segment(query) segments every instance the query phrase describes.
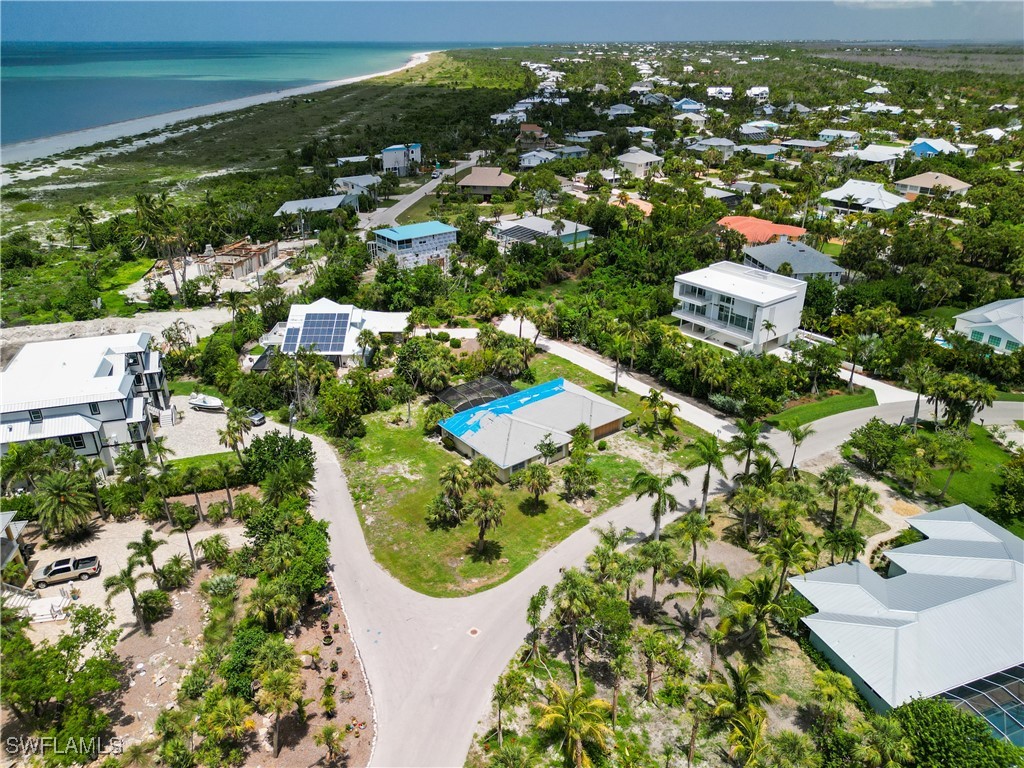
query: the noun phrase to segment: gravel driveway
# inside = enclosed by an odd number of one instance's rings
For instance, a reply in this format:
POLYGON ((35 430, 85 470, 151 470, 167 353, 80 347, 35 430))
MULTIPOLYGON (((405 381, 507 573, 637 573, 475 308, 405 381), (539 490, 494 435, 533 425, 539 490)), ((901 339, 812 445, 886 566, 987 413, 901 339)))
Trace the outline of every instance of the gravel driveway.
MULTIPOLYGON (((177 459, 224 452, 228 449, 220 443, 217 431, 226 427, 227 419, 226 413, 208 412, 193 410, 188 406, 188 396, 173 396, 170 402, 179 410, 180 418, 178 423, 167 428, 156 428, 155 435, 166 437, 166 444, 173 452, 173 458, 177 459)), ((253 436, 265 434, 276 429, 286 432, 287 427, 268 420, 265 425, 258 427, 254 426, 245 439, 246 445, 253 436)))

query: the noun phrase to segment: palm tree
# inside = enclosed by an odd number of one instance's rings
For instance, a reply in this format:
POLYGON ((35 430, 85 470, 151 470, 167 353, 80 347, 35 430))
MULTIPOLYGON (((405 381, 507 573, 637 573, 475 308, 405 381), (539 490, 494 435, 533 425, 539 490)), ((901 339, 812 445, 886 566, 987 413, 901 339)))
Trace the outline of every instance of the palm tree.
POLYGON ((734 517, 740 520, 743 542, 749 542, 749 531, 751 515, 759 512, 766 499, 766 495, 764 490, 752 484, 748 484, 738 487, 728 501, 734 517))
POLYGON ((337 726, 327 724, 322 727, 321 730, 314 734, 313 739, 315 745, 322 747, 326 750, 326 760, 329 765, 343 753, 343 744, 348 732, 337 726))
POLYGON ((234 505, 231 490, 231 478, 234 468, 231 462, 225 459, 221 458, 216 460, 214 467, 217 474, 223 484, 226 493, 228 509, 228 513, 233 516, 234 512, 234 505))
POLYGON ((691 510, 682 516, 679 522, 679 537, 683 540, 689 542, 692 548, 692 562, 697 563, 697 547, 715 540, 715 534, 707 515, 696 510, 691 510))
POLYGON ((485 536, 489 529, 498 527, 502 522, 505 511, 503 504, 494 492, 485 488, 476 492, 475 498, 471 501, 472 519, 478 528, 479 534, 477 544, 478 549, 483 551, 485 536))
POLYGON ((379 342, 377 335, 370 328, 363 328, 359 333, 357 337, 356 342, 362 351, 363 355, 364 361, 370 361, 373 359, 368 352, 376 349, 379 342))
POLYGON ((91 250, 96 250, 96 246, 93 227, 96 221, 96 215, 87 205, 79 205, 76 210, 76 214, 79 221, 85 226, 90 245, 91 250))
POLYGON ((469 481, 475 490, 479 491, 492 487, 497 481, 497 466, 489 459, 483 456, 479 456, 470 463, 468 470, 469 481))
POLYGON ((650 414, 652 418, 651 429, 660 433, 660 424, 658 416, 662 406, 665 401, 663 392, 652 388, 647 395, 642 396, 641 399, 643 406, 638 426, 642 425, 644 417, 650 414))
POLYGON ((191 464, 186 466, 181 475, 181 479, 182 487, 191 491, 194 495, 195 507, 200 520, 205 520, 199 494, 199 485, 202 479, 202 472, 196 465, 191 464))
MULTIPOLYGON (((227 561, 230 551, 228 545, 227 537, 223 533, 218 533, 201 540, 196 543, 195 547, 203 556, 207 561, 215 566, 221 566, 227 561)), ((268 549, 270 544, 285 537, 276 537, 267 544, 268 549)))
POLYGON ((547 465, 535 462, 527 466, 524 472, 524 481, 523 486, 527 491, 533 495, 535 504, 539 504, 540 500, 540 496, 548 492, 552 486, 553 480, 552 474, 550 469, 547 465))
POLYGON ((155 564, 154 555, 156 550, 168 542, 164 539, 159 539, 155 538, 153 530, 147 528, 143 533, 140 540, 135 542, 129 542, 126 546, 127 550, 131 553, 131 558, 137 560, 142 561, 149 565, 154 574, 158 571, 155 564))
POLYGON ((809 436, 815 433, 814 427, 807 425, 791 424, 783 427, 783 430, 789 437, 793 446, 793 452, 788 472, 791 478, 795 476, 795 466, 797 451, 800 446, 809 436))
POLYGON ((675 569, 678 565, 673 547, 667 541, 651 540, 643 544, 639 550, 639 556, 643 567, 651 570, 651 582, 652 586, 651 599, 652 603, 656 603, 657 585, 662 580, 665 573, 675 569))
POLYGON ((916 434, 919 420, 921 397, 930 387, 937 372, 936 368, 926 359, 920 358, 903 366, 901 370, 905 382, 916 394, 915 406, 912 427, 913 433, 916 434))
POLYGON ((853 756, 866 768, 903 768, 911 765, 914 761, 911 744, 905 735, 899 721, 892 717, 872 715, 853 726, 853 732, 858 738, 853 749, 853 756))
POLYGON ((585 768, 591 764, 584 745, 591 744, 606 752, 609 740, 613 738, 612 730, 605 724, 605 713, 610 710, 610 703, 601 699, 591 698, 578 686, 570 692, 551 682, 547 690, 549 704, 544 706, 537 727, 553 732, 559 737, 567 758, 575 768, 585 768))
POLYGON ((264 570, 272 576, 278 576, 289 570, 300 553, 298 543, 294 536, 286 534, 276 536, 269 541, 264 548, 262 559, 264 570))
POLYGON ((684 582, 691 590, 680 593, 680 595, 694 598, 693 613, 694 632, 699 632, 702 623, 704 606, 713 595, 713 590, 725 590, 729 582, 728 572, 723 566, 710 564, 706 561, 702 560, 699 565, 694 563, 688 563, 684 565, 674 574, 673 578, 684 582))
POLYGON ((835 530, 836 526, 840 499, 849 488, 852 482, 852 476, 847 466, 836 464, 827 468, 817 479, 819 485, 823 492, 833 498, 833 508, 829 526, 829 530, 835 530))
POLYGON ((879 502, 879 494, 867 485, 855 483, 846 491, 845 497, 846 503, 853 511, 853 518, 850 527, 855 530, 861 513, 867 511, 877 514, 881 512, 881 506, 879 502))
POLYGON ((971 443, 969 438, 963 437, 956 433, 947 433, 946 439, 942 441, 942 447, 941 462, 949 472, 940 493, 940 500, 945 498, 953 476, 957 472, 967 472, 972 469, 971 454, 971 443))
POLYGON ((48 539, 54 534, 62 536, 77 532, 85 528, 92 516, 95 500, 91 495, 90 489, 80 474, 56 471, 44 476, 39 483, 36 493, 36 512, 38 521, 44 536, 48 539))
POLYGON ((156 459, 161 467, 165 465, 165 460, 170 456, 175 455, 175 451, 166 445, 167 436, 159 436, 151 439, 149 443, 149 456, 156 459))
POLYGON ((455 508, 459 508, 465 495, 469 491, 471 484, 469 474, 464 465, 457 463, 451 463, 444 467, 439 474, 439 483, 442 493, 451 503, 455 508))
POLYGON ((150 768, 155 762, 153 754, 155 747, 155 742, 143 742, 139 743, 134 743, 124 747, 117 765, 121 768, 150 768))
POLYGON ((288 714, 298 705, 303 688, 303 682, 300 676, 293 672, 279 669, 268 672, 261 679, 261 686, 255 697, 257 705, 274 716, 273 731, 273 752, 276 759, 279 755, 279 726, 281 717, 288 714))
POLYGON ((761 431, 761 425, 757 422, 741 419, 736 422, 737 434, 732 437, 726 445, 726 449, 730 451, 736 458, 746 460, 742 476, 748 476, 750 472, 750 467, 755 455, 760 456, 773 457, 778 456, 772 447, 762 440, 761 431))
POLYGON ((724 474, 724 460, 728 454, 717 436, 710 434, 701 434, 685 448, 691 454, 685 466, 689 470, 705 467, 706 469, 702 487, 702 501, 700 511, 702 515, 706 514, 712 469, 724 474))
POLYGON ((497 713, 497 731, 499 748, 503 743, 503 726, 502 717, 504 712, 512 710, 524 700, 527 689, 527 679, 525 674, 514 666, 500 676, 494 687, 492 697, 497 713))
POLYGON ((543 611, 548 602, 549 592, 547 585, 542 585, 538 592, 531 596, 527 608, 527 619, 531 629, 531 659, 537 655, 540 635, 540 628, 543 622, 543 611))
POLYGON ((105 519, 107 516, 105 506, 99 489, 100 483, 100 479, 105 477, 107 466, 106 462, 100 457, 82 457, 78 459, 78 465, 89 485, 93 495, 95 503, 97 509, 105 519))
POLYGON ((209 735, 216 740, 238 742, 244 737, 246 733, 254 729, 255 724, 252 718, 253 708, 248 702, 241 698, 233 696, 225 696, 214 703, 205 716, 205 720, 209 735))
POLYGON ((779 580, 775 595, 775 601, 780 598, 785 587, 786 580, 791 572, 803 573, 805 565, 812 559, 813 551, 807 541, 806 536, 802 531, 789 526, 778 536, 769 540, 766 544, 761 547, 757 554, 759 561, 764 565, 771 568, 777 568, 779 580))
POLYGON ((494 768, 532 768, 536 763, 535 757, 525 745, 521 743, 508 742, 502 745, 492 756, 490 765, 494 768))
POLYGON ((848 381, 848 389, 852 391, 853 387, 853 382, 857 365, 861 358, 869 352, 874 344, 876 337, 865 334, 851 334, 840 340, 840 341, 850 359, 851 367, 850 377, 848 381))
POLYGON ((812 685, 813 696, 821 711, 822 717, 830 727, 839 721, 842 716, 843 708, 847 702, 852 701, 856 692, 850 678, 835 670, 827 669, 816 671, 813 676, 812 685))
POLYGON ((613 389, 613 394, 617 395, 619 387, 619 378, 621 367, 621 361, 630 351, 630 346, 628 340, 621 334, 614 334, 608 343, 607 352, 615 361, 615 367, 613 389))
POLYGON ((745 644, 757 638, 762 652, 766 655, 770 652, 769 634, 769 621, 781 615, 782 609, 775 596, 775 579, 769 575, 764 575, 754 578, 746 577, 726 593, 722 619, 719 624, 719 630, 727 634, 736 632, 738 641, 745 644))
POLYGON ((714 681, 702 686, 714 703, 713 717, 731 718, 744 714, 752 713, 764 716, 764 706, 778 698, 763 687, 764 677, 759 667, 741 662, 734 666, 728 661, 723 661, 725 674, 715 672, 714 681))
MULTIPOLYGON (((243 409, 236 407, 228 408, 227 415, 227 425, 228 429, 233 430, 238 437, 239 444, 244 448, 245 446, 244 440, 246 435, 251 431, 253 426, 251 421, 246 413, 243 409)), ((324 359, 317 356, 319 361, 324 359)))
POLYGON ((764 738, 765 733, 766 719, 765 715, 756 711, 745 711, 731 718, 729 722, 730 728, 727 740, 731 748, 730 755, 733 761, 744 768, 757 768, 763 764, 762 759, 768 746, 764 738))
POLYGON ((277 581, 255 585, 247 598, 248 609, 246 614, 271 630, 280 629, 293 623, 298 616, 299 604, 297 598, 281 586, 277 581))
POLYGON ((678 502, 670 491, 673 484, 678 482, 685 486, 689 484, 688 478, 680 472, 674 472, 662 478, 645 470, 639 470, 630 483, 630 491, 635 494, 637 500, 645 496, 653 498, 651 511, 655 526, 653 537, 655 541, 660 539, 662 517, 676 509, 678 502))
POLYGON ((220 300, 221 305, 231 310, 231 342, 232 348, 236 348, 236 322, 238 313, 249 304, 249 295, 235 290, 228 290, 223 293, 220 300))
POLYGON ((219 444, 224 446, 230 450, 234 451, 239 461, 242 462, 242 456, 240 448, 243 444, 243 435, 229 423, 225 428, 218 429, 217 433, 219 440, 219 444))
POLYGON ((42 442, 25 442, 11 444, 8 451, 2 458, 2 477, 5 490, 11 486, 23 483, 29 491, 35 490, 36 486, 35 480, 37 475, 45 469, 44 455, 46 448, 42 442))
POLYGON ((314 469, 298 457, 294 457, 281 464, 278 469, 267 474, 260 486, 264 501, 273 506, 279 506, 282 501, 290 496, 296 496, 300 498, 308 498, 313 488, 314 469))
POLYGON ((553 616, 561 626, 568 629, 570 634, 570 653, 576 686, 578 687, 580 679, 579 665, 580 643, 580 624, 592 614, 598 599, 596 585, 583 573, 574 567, 564 573, 561 580, 552 591, 553 616))
POLYGON ((125 592, 129 594, 139 626, 148 634, 149 628, 138 601, 138 580, 145 578, 153 580, 156 575, 146 572, 135 575, 135 569, 139 563, 139 560, 129 559, 128 564, 116 574, 104 578, 103 586, 107 593, 106 602, 107 606, 114 597, 125 592))

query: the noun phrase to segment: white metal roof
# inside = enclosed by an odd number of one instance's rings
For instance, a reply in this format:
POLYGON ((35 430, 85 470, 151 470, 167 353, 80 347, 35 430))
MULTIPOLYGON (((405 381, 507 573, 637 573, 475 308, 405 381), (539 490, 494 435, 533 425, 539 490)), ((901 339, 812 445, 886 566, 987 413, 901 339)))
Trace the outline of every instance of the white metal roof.
POLYGON ((805 284, 802 281, 731 262, 719 262, 702 269, 679 275, 674 279, 678 282, 712 291, 763 306, 769 305, 799 295, 805 284))
POLYGON ((928 537, 926 541, 892 550, 889 557, 903 573, 884 578, 859 561, 823 569, 790 579, 790 584, 820 611, 803 621, 852 671, 888 704, 895 707, 915 697, 928 697, 1024 662, 1024 542, 964 504, 911 518, 908 523, 928 537))
POLYGON ((877 210, 891 210, 901 204, 908 202, 907 199, 887 191, 882 184, 873 182, 852 179, 845 182, 841 187, 822 193, 822 197, 831 201, 845 203, 848 196, 852 196, 854 203, 868 209, 877 210))
POLYGON ((1019 343, 1024 343, 1024 297, 993 302, 957 315, 956 319, 957 330, 962 332, 974 327, 986 326, 990 325, 999 327, 1006 335, 1019 343))
MULTIPOLYGON (((361 353, 357 338, 361 330, 368 329, 376 333, 401 333, 407 328, 409 312, 383 312, 363 310, 352 305, 341 305, 324 297, 307 305, 293 304, 290 308, 287 322, 284 331, 284 339, 289 338, 288 330, 300 334, 306 323, 306 315, 324 315, 347 316, 347 328, 339 336, 344 335, 344 343, 340 351, 333 351, 328 354, 350 357, 361 353)), ((298 343, 302 345, 301 339, 298 343)))
POLYGON ((0 416, 0 444, 8 444, 39 440, 56 439, 65 436, 99 432, 100 421, 76 414, 45 418, 40 422, 33 422, 27 417, 9 420, 0 416))
POLYGON ((146 332, 119 335, 79 338, 29 343, 22 348, 0 376, 0 411, 7 413, 26 410, 122 399, 129 395, 134 375, 125 370, 123 354, 132 352, 145 353, 152 335, 146 332))

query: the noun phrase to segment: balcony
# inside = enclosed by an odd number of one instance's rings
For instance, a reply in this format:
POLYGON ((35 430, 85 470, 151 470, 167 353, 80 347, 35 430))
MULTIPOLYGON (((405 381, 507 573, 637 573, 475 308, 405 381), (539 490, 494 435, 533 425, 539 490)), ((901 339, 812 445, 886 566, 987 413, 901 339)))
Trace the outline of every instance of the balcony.
POLYGON ((747 329, 745 324, 741 326, 734 323, 730 323, 718 320, 680 308, 673 311, 672 315, 684 322, 704 327, 709 332, 724 334, 744 342, 752 342, 755 338, 754 331, 747 329))

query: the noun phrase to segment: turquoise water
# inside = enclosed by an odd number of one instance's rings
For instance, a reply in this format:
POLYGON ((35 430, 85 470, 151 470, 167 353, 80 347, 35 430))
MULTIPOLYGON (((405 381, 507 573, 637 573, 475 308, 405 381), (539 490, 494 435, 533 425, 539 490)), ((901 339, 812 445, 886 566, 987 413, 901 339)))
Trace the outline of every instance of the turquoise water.
POLYGON ((0 55, 0 143, 9 144, 157 114, 304 85, 374 73, 402 66, 414 52, 430 47, 393 44, 277 43, 4 43, 0 55))

